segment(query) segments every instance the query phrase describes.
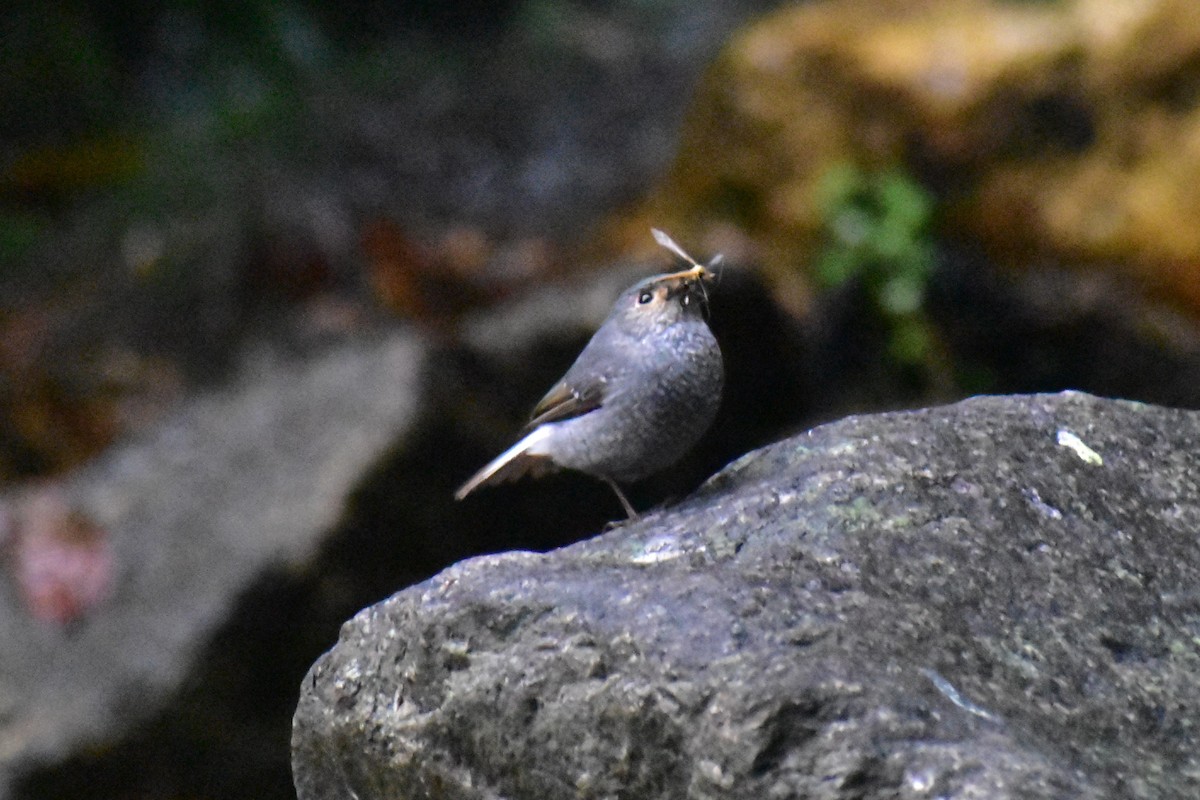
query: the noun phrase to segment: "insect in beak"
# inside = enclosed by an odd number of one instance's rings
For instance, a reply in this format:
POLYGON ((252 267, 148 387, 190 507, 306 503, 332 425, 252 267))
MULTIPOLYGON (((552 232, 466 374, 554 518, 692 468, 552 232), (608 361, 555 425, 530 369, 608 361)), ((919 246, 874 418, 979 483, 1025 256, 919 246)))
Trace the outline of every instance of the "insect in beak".
POLYGON ((660 229, 652 228, 652 232, 656 240, 660 245, 691 265, 690 269, 664 276, 664 279, 679 279, 679 283, 672 292, 687 291, 682 301, 685 306, 691 301, 691 289, 694 285, 699 288, 704 312, 706 317, 708 313, 708 299, 706 283, 719 281, 719 274, 713 270, 723 259, 722 253, 715 255, 707 265, 701 265, 677 244, 670 236, 660 229))

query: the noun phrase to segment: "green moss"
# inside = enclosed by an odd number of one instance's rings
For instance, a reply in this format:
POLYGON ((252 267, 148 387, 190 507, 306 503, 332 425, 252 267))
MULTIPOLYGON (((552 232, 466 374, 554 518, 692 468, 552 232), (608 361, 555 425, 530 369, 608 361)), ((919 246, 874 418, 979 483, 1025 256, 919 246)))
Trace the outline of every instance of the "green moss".
POLYGON ((927 287, 935 265, 931 231, 934 208, 932 198, 917 182, 903 172, 892 170, 870 173, 844 163, 830 169, 819 183, 818 202, 825 221, 825 246, 816 263, 817 278, 824 287, 833 288, 860 281, 889 330, 889 355, 903 365, 925 364, 934 354, 936 337, 926 312, 927 287))

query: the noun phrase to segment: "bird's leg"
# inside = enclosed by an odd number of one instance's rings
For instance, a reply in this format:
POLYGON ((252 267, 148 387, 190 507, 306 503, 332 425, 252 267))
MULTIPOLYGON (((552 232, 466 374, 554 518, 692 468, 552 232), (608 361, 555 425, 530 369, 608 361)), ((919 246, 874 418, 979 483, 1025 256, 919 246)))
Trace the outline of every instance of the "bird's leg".
POLYGON ((606 476, 600 476, 603 481, 609 485, 617 496, 627 513, 630 520, 639 520, 640 516, 630 503, 616 483, 606 476))

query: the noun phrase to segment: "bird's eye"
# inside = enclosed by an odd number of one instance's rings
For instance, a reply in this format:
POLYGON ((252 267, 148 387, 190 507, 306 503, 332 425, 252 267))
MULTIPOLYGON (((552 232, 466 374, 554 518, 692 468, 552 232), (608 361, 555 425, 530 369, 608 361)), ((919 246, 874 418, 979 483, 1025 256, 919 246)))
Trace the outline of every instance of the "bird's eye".
POLYGON ((683 306, 688 306, 690 302, 691 298, 689 294, 684 294, 681 301, 683 306))
POLYGON ((639 304, 646 304, 650 302, 653 298, 653 294, 650 290, 646 290, 641 293, 638 298, 639 304))

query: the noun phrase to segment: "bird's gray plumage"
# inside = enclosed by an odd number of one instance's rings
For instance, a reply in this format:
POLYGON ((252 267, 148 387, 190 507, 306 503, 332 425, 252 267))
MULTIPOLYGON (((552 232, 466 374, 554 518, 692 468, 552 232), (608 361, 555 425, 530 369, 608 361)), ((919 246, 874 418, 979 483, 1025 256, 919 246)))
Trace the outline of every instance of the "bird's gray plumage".
POLYGON ((646 278, 621 294, 610 313, 568 371, 535 408, 529 434, 474 475, 455 493, 459 499, 480 486, 558 467, 574 469, 609 481, 632 516, 633 511, 613 481, 635 481, 670 466, 689 450, 714 421, 724 381, 721 353, 704 317, 706 298, 703 282, 712 274, 694 262, 691 270, 646 278))

